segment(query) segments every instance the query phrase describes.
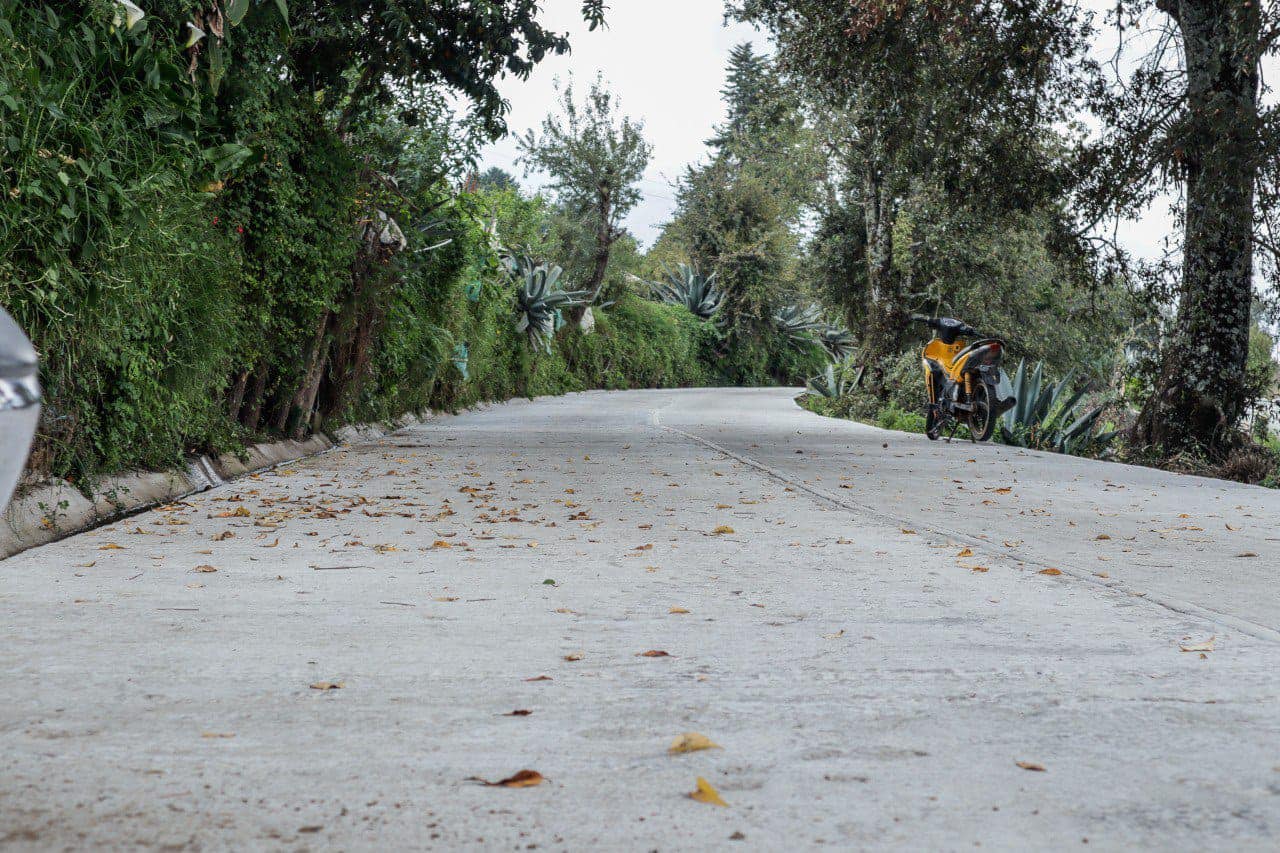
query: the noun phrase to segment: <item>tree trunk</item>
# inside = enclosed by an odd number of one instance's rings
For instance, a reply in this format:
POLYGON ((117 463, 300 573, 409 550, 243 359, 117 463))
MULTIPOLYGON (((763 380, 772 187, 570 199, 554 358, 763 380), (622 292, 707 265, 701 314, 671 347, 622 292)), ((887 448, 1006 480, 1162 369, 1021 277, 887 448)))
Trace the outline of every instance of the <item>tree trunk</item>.
POLYGON ((598 299, 605 279, 612 245, 616 238, 611 224, 612 208, 612 200, 607 190, 601 190, 598 199, 596 237, 596 249, 592 273, 590 278, 583 289, 591 294, 588 304, 572 308, 569 319, 575 323, 579 323, 585 314, 587 308, 598 299))
POLYGON ((1153 397, 1147 402, 1135 428, 1135 438, 1168 453, 1195 449, 1219 455, 1235 441, 1235 428, 1248 402, 1246 370, 1252 289, 1254 186, 1259 166, 1257 140, 1259 74, 1257 60, 1261 23, 1258 4, 1212 0, 1160 0, 1159 7, 1175 19, 1183 35, 1187 81, 1187 123, 1182 146, 1186 196, 1184 257, 1176 323, 1164 342, 1161 370, 1153 397))
POLYGON ((268 369, 265 363, 260 363, 254 368, 253 381, 245 407, 241 423, 251 433, 256 432, 260 422, 268 378, 268 369))
POLYGON ((867 386, 875 393, 882 392, 881 373, 877 360, 896 354, 903 339, 907 318, 902 302, 901 283, 893 266, 894 238, 898 200, 875 166, 869 164, 864 180, 864 204, 867 240, 866 253, 868 280, 866 315, 862 331, 863 351, 868 354, 867 386))

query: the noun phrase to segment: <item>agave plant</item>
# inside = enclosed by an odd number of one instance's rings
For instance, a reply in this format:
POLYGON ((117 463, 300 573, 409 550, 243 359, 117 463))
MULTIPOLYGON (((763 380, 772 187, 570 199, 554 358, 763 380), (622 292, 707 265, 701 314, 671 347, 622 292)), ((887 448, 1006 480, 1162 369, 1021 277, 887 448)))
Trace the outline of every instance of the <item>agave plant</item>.
POLYGON ((1020 362, 1010 391, 1017 399, 1016 404, 1003 414, 1000 425, 1001 436, 1006 444, 1076 455, 1104 450, 1115 437, 1116 431, 1096 432, 1103 405, 1084 412, 1080 404, 1086 389, 1082 387, 1072 392, 1070 388, 1073 371, 1057 382, 1045 382, 1043 364, 1039 362, 1028 376, 1025 359, 1020 362))
POLYGON ((774 321, 779 331, 788 337, 794 343, 806 343, 813 341, 812 333, 820 330, 825 326, 820 311, 815 305, 792 305, 780 309, 774 316, 774 321))
POLYGON ((683 306, 696 316, 704 320, 711 319, 721 306, 724 296, 714 285, 716 275, 705 276, 693 265, 680 263, 674 271, 664 265, 663 269, 667 276, 667 282, 647 282, 654 297, 663 302, 683 306))
POLYGON ((837 361, 844 361, 854 354, 855 339, 849 330, 841 326, 826 324, 817 330, 817 337, 819 342, 833 359, 837 361))
POLYGON ((805 393, 833 399, 847 396, 859 385, 865 367, 857 366, 848 361, 837 363, 829 363, 823 372, 807 380, 805 393))
POLYGON ((531 346, 550 352, 550 340, 563 323, 562 310, 586 304, 591 300, 591 293, 585 290, 567 291, 560 288, 559 281, 563 271, 561 267, 542 263, 531 266, 526 265, 528 258, 520 258, 516 268, 520 271, 516 279, 516 327, 518 331, 525 333, 531 346))

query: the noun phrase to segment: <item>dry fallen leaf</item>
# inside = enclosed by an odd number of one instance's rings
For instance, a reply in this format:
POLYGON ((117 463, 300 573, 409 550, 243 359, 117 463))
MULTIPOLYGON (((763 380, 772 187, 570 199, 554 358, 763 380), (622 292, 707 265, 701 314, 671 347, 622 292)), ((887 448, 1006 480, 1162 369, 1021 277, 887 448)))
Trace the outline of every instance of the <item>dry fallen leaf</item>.
POLYGON ((228 530, 217 534, 211 537, 215 541, 224 541, 233 538, 235 534, 231 531, 228 530))
POLYGON ((574 662, 582 660, 585 655, 581 652, 574 652, 564 656, 563 660, 570 662, 574 662))
POLYGON ((905 528, 901 528, 901 533, 905 535, 915 535, 916 531, 912 529, 905 528))
POLYGON ((703 777, 697 777, 696 784, 696 790, 687 794, 688 797, 696 801, 704 803, 727 807, 728 805, 720 796, 717 790, 703 777))
POLYGON ((996 488, 990 490, 998 494, 1008 494, 1012 492, 1012 487, 1002 487, 996 488))
POLYGON ((125 550, 124 546, 121 546, 115 543, 107 543, 101 546, 100 546, 98 550, 125 550))
POLYGON ((1204 641, 1196 643, 1188 643, 1180 645, 1181 652, 1209 652, 1214 650, 1216 635, 1215 635, 1204 641))
POLYGON ((533 712, 528 709, 517 709, 503 715, 506 716, 530 716, 533 712))
POLYGON ((213 573, 218 571, 218 569, 211 565, 203 564, 205 565, 199 565, 195 567, 194 571, 200 573, 213 573))
POLYGON ((671 754, 679 754, 711 749, 721 749, 721 747, 702 734, 694 732, 688 732, 676 737, 667 751, 671 754))
POLYGON ((1096 540, 1101 541, 1110 540, 1111 536, 1104 533, 1099 535, 1095 537, 1096 540))
POLYGON ((719 525, 712 531, 713 535, 720 535, 735 534, 735 529, 727 525, 719 525))
POLYGON ((342 689, 346 686, 344 682, 321 681, 310 684, 310 688, 315 690, 326 691, 342 689))
POLYGON ((678 606, 674 606, 669 609, 669 614, 687 614, 691 612, 688 609, 678 606))
POLYGON ((975 554, 972 549, 968 547, 964 547, 956 556, 958 558, 964 558, 971 557, 975 554))
POLYGON ((210 732, 203 732, 200 737, 207 739, 227 739, 236 737, 234 733, 210 732))
POLYGON ((639 656, 651 658, 666 657, 670 657, 669 653, 663 650, 649 650, 636 655, 639 656))
POLYGON ((1016 762, 1016 766, 1025 770, 1037 772, 1045 772, 1045 767, 1037 763, 1022 761, 1016 762))
POLYGON ((1259 556, 1254 552, 1249 552, 1245 551, 1235 555, 1236 557, 1241 558, 1253 558, 1259 556))
POLYGON ((534 770, 524 769, 507 778, 494 782, 489 782, 478 777, 471 777, 476 781, 480 781, 485 785, 491 787, 524 788, 536 786, 542 784, 545 780, 541 774, 534 770))
POLYGON ((1040 570, 1037 574, 1053 576, 1058 576, 1063 574, 1060 569, 1052 568, 1045 568, 1047 569, 1040 570))
POLYGON ((837 639, 841 637, 845 634, 845 629, 840 629, 839 631, 832 633, 824 634, 821 636, 825 639, 837 639))
POLYGON ((540 676, 523 679, 528 682, 537 682, 550 681, 554 680, 550 677, 545 675, 540 675, 540 676))

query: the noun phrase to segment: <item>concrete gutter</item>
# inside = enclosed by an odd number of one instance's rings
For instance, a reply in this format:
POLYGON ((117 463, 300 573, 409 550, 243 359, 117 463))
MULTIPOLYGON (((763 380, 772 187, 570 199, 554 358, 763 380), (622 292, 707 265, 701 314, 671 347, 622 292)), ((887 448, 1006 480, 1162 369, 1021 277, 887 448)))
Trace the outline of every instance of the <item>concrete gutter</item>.
POLYGON ((342 427, 330 433, 320 433, 304 441, 286 440, 252 445, 240 454, 189 456, 184 467, 155 472, 132 471, 106 477, 96 483, 91 498, 65 480, 45 481, 16 495, 0 518, 0 560, 126 516, 220 486, 225 482, 324 452, 340 446, 377 439, 409 426, 421 423, 426 419, 410 414, 386 424, 361 424, 342 427))

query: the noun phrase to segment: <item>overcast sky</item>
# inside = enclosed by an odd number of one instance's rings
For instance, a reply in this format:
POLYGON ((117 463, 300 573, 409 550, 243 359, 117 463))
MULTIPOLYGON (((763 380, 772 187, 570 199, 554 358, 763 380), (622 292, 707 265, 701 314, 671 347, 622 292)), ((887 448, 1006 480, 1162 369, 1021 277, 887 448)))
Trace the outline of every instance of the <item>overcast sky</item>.
MULTIPOLYGON (((724 0, 611 0, 606 31, 589 32, 580 17, 581 0, 546 0, 543 20, 552 30, 569 33, 573 49, 570 55, 550 58, 539 65, 527 81, 508 79, 499 87, 512 107, 508 122, 513 134, 484 150, 482 166, 499 166, 516 174, 526 188, 540 186, 539 176, 526 177, 516 162, 515 136, 537 127, 556 102, 554 79, 571 74, 584 85, 600 71, 618 95, 624 112, 645 122, 646 136, 654 146, 653 159, 642 185, 645 197, 625 223, 647 247, 674 210, 672 183, 690 163, 706 156, 705 141, 725 114, 720 95, 730 48, 741 41, 751 41, 761 52, 769 49, 768 39, 748 26, 723 23, 724 0)), ((1161 241, 1171 227, 1167 202, 1158 202, 1140 222, 1124 224, 1120 232, 1121 242, 1140 255, 1152 258, 1159 254, 1161 241)), ((1099 10, 1114 4, 1114 0, 1085 0, 1099 10)))

